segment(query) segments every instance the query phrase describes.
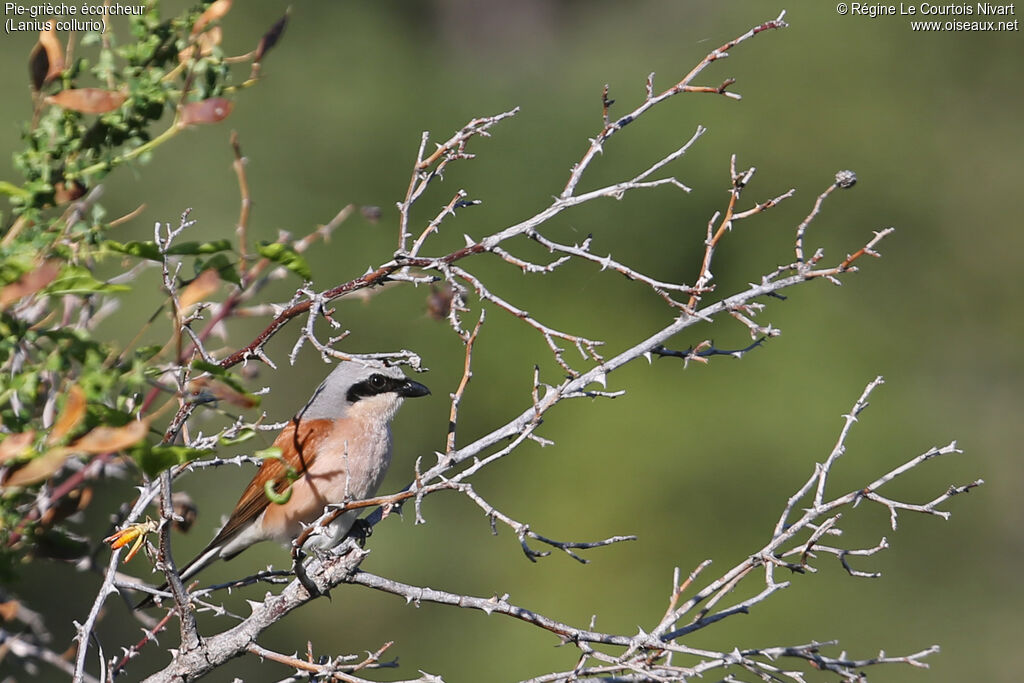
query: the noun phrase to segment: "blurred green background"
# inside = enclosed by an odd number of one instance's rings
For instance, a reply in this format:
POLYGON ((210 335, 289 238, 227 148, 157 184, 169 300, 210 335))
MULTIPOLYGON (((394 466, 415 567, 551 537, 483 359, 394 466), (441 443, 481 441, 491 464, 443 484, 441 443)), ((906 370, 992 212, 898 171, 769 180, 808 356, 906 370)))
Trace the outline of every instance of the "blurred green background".
MULTIPOLYGON (((593 232, 594 247, 659 278, 693 282, 709 217, 727 202, 729 155, 759 171, 743 196, 745 206, 797 188, 796 196, 761 217, 741 222, 722 244, 714 270, 721 291, 733 291, 792 258, 793 229, 840 168, 858 172, 856 188, 833 194, 807 237, 833 263, 890 224, 897 232, 840 289, 822 282, 788 291, 788 301, 770 301, 761 319, 784 334, 740 361, 725 358, 686 370, 671 358, 612 374, 609 389, 629 388, 623 399, 559 405, 539 432, 557 444, 544 450, 532 443, 475 479, 477 490, 498 508, 551 538, 579 541, 635 532, 639 541, 589 552, 586 567, 558 554, 531 565, 507 528, 494 538, 478 508, 453 494, 428 498, 423 526, 394 516, 377 527, 364 569, 410 583, 486 596, 508 592, 514 602, 573 624, 626 634, 653 627, 664 610, 674 565, 687 571, 709 557, 711 579, 763 545, 785 500, 828 454, 846 412, 870 378, 887 377, 854 432, 832 484, 838 494, 929 448, 957 438, 966 454, 931 462, 892 490, 919 503, 956 484, 984 477, 986 486, 949 503, 950 521, 904 515, 894 534, 883 511, 864 505, 843 517, 844 543, 871 546, 884 534, 893 547, 855 564, 883 578, 854 580, 827 556, 768 604, 699 633, 686 644, 725 650, 837 638, 850 656, 896 655, 942 644, 928 672, 897 665, 867 673, 886 681, 1017 680, 1022 594, 1014 577, 1021 562, 1021 281, 1024 233, 1015 203, 1022 179, 1021 80, 1024 48, 1020 33, 914 33, 906 17, 839 17, 833 3, 787 2, 789 29, 759 35, 704 72, 701 85, 736 77, 741 102, 710 95, 676 97, 614 137, 583 182, 585 189, 630 177, 686 140, 700 123, 710 130, 671 170, 693 193, 662 188, 569 211, 550 224, 548 235, 572 243, 593 232)), ((469 147, 479 158, 454 165, 413 213, 415 234, 460 187, 484 203, 447 221, 426 252, 438 254, 534 214, 562 189, 569 169, 600 127, 600 88, 608 82, 620 116, 641 101, 646 74, 654 70, 658 89, 672 85, 708 51, 784 9, 762 1, 440 1, 298 3, 282 41, 265 62, 263 82, 239 95, 228 122, 187 132, 158 150, 152 163, 116 171, 106 183, 105 207, 115 216, 146 203, 142 216, 118 229, 114 239, 147 239, 154 221, 172 221, 189 206, 204 237, 232 237, 239 201, 227 136, 236 129, 249 162, 253 239, 273 239, 281 228, 303 235, 351 202, 383 207, 382 221, 351 220, 309 256, 319 289, 343 282, 388 259, 396 244, 395 202, 403 198, 421 130, 440 142, 471 118, 522 106, 521 113, 469 147)), ((260 639, 270 649, 331 654, 375 650, 389 640, 402 668, 368 674, 383 681, 430 671, 450 681, 515 680, 573 667, 578 651, 520 622, 343 587, 286 619, 260 639)), ((397 457, 384 490, 408 483, 415 458, 443 449, 449 394, 459 381, 463 351, 449 328, 426 315, 426 289, 396 288, 365 301, 338 301, 351 352, 410 348, 424 356, 433 397, 406 408, 396 421, 397 457)), ((558 328, 607 341, 609 354, 665 325, 671 314, 655 296, 615 275, 582 265, 545 277, 525 277, 493 258, 468 262, 494 290, 558 328)), ((527 407, 533 363, 553 382, 559 375, 538 335, 490 309, 464 411, 462 444, 506 421, 527 407)), ((45 613, 59 651, 88 610, 98 578, 73 586, 70 567, 35 563, 12 590, 45 613)), ((6 34, 0 42, 0 158, 9 159, 31 110, 25 62, 36 36, 6 34)), ((182 479, 201 507, 193 533, 174 539, 179 562, 206 543, 252 471, 229 468, 182 479)), ((264 405, 272 419, 287 418, 326 371, 308 350, 294 371, 286 363, 296 330, 288 328, 268 349, 282 371, 261 371, 252 385, 274 387, 264 405)), ((236 7, 223 21, 227 53, 246 52, 288 3, 262 2, 236 7)), ((148 273, 106 332, 126 343, 160 301, 156 271, 148 273)), ((108 653, 141 637, 123 604, 113 599, 99 632, 108 653)), ((267 545, 203 575, 210 583, 286 560, 283 551, 267 545)), ((208 680, 277 680, 288 671, 249 656, 224 667, 208 680)), ((747 343, 746 329, 727 319, 675 341, 680 349, 710 337, 725 349, 747 343)), ((137 679, 164 664, 177 635, 174 626, 132 666, 126 679, 137 679)), ((98 530, 132 490, 127 483, 106 485, 87 518, 98 530)), ((229 328, 232 349, 261 329, 259 320, 229 328)), ((269 299, 286 300, 297 282, 278 282, 269 299)), ((199 621, 207 633, 227 625, 207 616, 199 621)))

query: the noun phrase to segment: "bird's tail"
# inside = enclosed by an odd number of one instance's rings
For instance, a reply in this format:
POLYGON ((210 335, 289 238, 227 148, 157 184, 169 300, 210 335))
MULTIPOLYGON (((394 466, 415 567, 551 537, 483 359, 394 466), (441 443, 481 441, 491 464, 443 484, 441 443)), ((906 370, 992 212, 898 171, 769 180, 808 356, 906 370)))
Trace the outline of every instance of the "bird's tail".
MULTIPOLYGON (((185 566, 178 574, 184 583, 221 557, 222 546, 219 544, 215 545, 211 544, 185 566)), ((151 594, 138 603, 134 609, 144 609, 153 606, 155 602, 155 597, 151 594)), ((158 591, 165 591, 168 587, 168 583, 164 582, 158 589, 158 591)))

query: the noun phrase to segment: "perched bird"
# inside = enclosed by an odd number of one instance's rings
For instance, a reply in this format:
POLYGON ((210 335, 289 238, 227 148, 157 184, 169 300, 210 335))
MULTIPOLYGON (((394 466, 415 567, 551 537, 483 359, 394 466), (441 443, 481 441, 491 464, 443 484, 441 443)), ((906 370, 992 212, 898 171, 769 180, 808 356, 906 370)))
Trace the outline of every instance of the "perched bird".
MULTIPOLYGON (((302 532, 302 528, 317 519, 328 504, 371 497, 375 494, 390 464, 392 445, 390 423, 405 398, 421 397, 430 393, 426 386, 410 379, 397 367, 369 367, 353 361, 342 361, 324 380, 307 403, 278 435, 273 445, 281 450, 281 458, 267 458, 241 496, 224 526, 206 548, 180 571, 181 580, 187 580, 218 559, 230 559, 255 543, 272 539, 289 545, 302 532), (267 495, 268 482, 270 488, 285 502, 273 502, 267 495)), ((304 548, 326 548, 338 544, 350 530, 358 514, 356 509, 340 515, 322 534, 312 536, 304 548)), ((150 606, 154 598, 148 597, 138 607, 150 606)))

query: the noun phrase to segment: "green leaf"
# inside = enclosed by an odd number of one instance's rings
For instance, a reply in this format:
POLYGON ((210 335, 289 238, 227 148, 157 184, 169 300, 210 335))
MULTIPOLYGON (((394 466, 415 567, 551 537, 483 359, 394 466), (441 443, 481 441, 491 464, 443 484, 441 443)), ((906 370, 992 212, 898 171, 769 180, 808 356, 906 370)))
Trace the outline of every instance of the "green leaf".
POLYGON ((23 275, 34 268, 39 251, 29 243, 13 244, 4 253, 0 261, 0 284, 8 284, 16 281, 23 275))
POLYGON ((145 474, 151 478, 172 467, 189 462, 202 455, 204 451, 184 446, 170 445, 143 445, 133 454, 136 461, 145 474))
POLYGON ((162 261, 162 257, 156 244, 151 241, 135 241, 122 243, 112 240, 107 240, 102 244, 106 248, 116 252, 147 259, 155 261, 162 261))
POLYGON ((227 446, 239 444, 249 440, 256 436, 257 431, 250 429, 244 429, 236 437, 221 437, 219 440, 219 444, 227 446))
POLYGON ((147 361, 152 359, 163 350, 163 346, 159 344, 152 344, 154 345, 139 346, 134 353, 136 358, 142 361, 147 361))
POLYGON ((218 364, 209 362, 199 358, 192 361, 191 366, 193 369, 208 373, 215 376, 222 377, 227 376, 227 370, 218 364))
POLYGON ((219 252, 232 250, 232 245, 230 241, 226 239, 205 242, 199 242, 191 241, 172 245, 166 253, 173 255, 189 255, 210 254, 219 252))
POLYGON ((124 285, 112 285, 94 278, 88 270, 82 267, 69 265, 65 267, 61 274, 42 291, 50 295, 67 294, 87 294, 99 292, 107 293, 129 291, 131 287, 124 285))
POLYGON ((90 429, 98 426, 123 427, 135 418, 130 413, 112 408, 97 402, 102 395, 97 392, 92 392, 91 399, 87 406, 86 426, 90 429))
POLYGON ((313 279, 311 269, 305 260, 292 246, 276 242, 272 243, 266 242, 260 242, 257 247, 259 255, 283 266, 306 280, 313 279))
POLYGON ((216 270, 221 279, 232 283, 241 286, 241 280, 233 262, 223 253, 218 253, 206 260, 201 259, 197 259, 195 265, 195 271, 197 275, 203 271, 208 269, 212 269, 216 270))
POLYGON ((272 446, 265 449, 259 450, 253 453, 254 457, 262 459, 281 459, 283 452, 281 448, 272 446))
POLYGON ((25 201, 31 198, 32 194, 31 192, 6 181, 0 181, 0 194, 20 198, 25 201))
MULTIPOLYGON (((190 255, 213 254, 233 249, 230 241, 225 239, 206 242, 191 241, 174 244, 167 250, 166 254, 175 256, 190 255)), ((104 241, 104 246, 113 251, 160 262, 163 257, 156 243, 152 241, 133 241, 122 243, 112 240, 104 241)))

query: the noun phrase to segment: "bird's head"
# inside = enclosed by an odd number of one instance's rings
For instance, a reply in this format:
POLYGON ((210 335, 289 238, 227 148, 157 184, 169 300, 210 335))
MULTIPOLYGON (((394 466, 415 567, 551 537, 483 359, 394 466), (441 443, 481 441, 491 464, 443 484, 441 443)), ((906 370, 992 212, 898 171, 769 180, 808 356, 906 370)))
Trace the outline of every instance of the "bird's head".
POLYGON ((337 366, 319 386, 308 403, 298 415, 303 419, 339 419, 351 416, 353 412, 371 414, 387 422, 392 418, 404 399, 424 396, 431 393, 426 386, 407 377, 399 367, 368 366, 354 361, 342 361, 337 366))

